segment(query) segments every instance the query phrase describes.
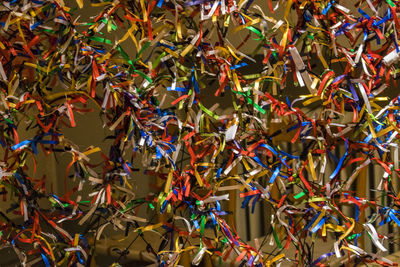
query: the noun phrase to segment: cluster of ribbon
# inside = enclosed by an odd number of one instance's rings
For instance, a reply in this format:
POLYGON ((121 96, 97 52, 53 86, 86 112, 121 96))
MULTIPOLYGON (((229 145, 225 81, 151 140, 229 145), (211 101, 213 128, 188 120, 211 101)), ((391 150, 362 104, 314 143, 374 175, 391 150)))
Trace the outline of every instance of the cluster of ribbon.
POLYGON ((389 224, 400 226, 400 201, 396 184, 400 174, 398 147, 400 96, 393 99, 383 96, 390 86, 396 87, 400 58, 398 38, 400 27, 397 11, 400 6, 396 1, 385 0, 349 2, 297 0, 269 2, 263 7, 253 0, 151 0, 77 1, 68 6, 61 0, 14 0, 0 2, 0 175, 0 188, 6 208, 0 211, 0 242, 3 248, 12 246, 23 266, 40 260, 47 266, 73 266, 90 264, 96 249, 94 239, 100 239, 107 227, 122 234, 155 232, 164 240, 158 248, 147 244, 156 264, 163 266, 176 266, 185 252, 191 255, 193 264, 199 264, 206 254, 223 262, 232 259, 242 266, 267 266, 283 264, 322 266, 334 258, 357 262, 374 262, 387 266, 397 265, 381 255, 391 237, 379 232, 379 227, 389 224), (272 213, 268 217, 271 228, 263 243, 253 247, 237 234, 228 205, 229 197, 238 194, 243 200, 242 207, 269 204, 272 213), (64 136, 64 129, 77 127, 74 115, 78 113, 96 112, 110 133, 112 143, 106 152, 98 143, 83 149, 64 136), (65 171, 64 194, 51 193, 45 177, 36 177, 36 169, 47 163, 35 162, 39 153, 49 156, 70 153, 71 160, 65 171), (137 198, 132 180, 140 168, 160 181, 146 198, 137 198), (368 186, 361 174, 370 166, 378 166, 382 171, 375 194, 357 195, 357 189, 368 186), (321 255, 313 254, 309 247, 316 240, 326 241, 330 250, 321 255), (370 239, 379 252, 374 253, 357 245, 364 239, 370 239), (77 15, 90 6, 102 11, 85 19, 77 15), (162 214, 158 220, 137 216, 140 207, 152 214, 162 214), (302 144, 303 151, 285 151, 285 143, 302 144), (218 106, 230 96, 230 112, 225 112, 218 106), (88 163, 92 154, 99 154, 103 160, 100 164, 88 163), (263 248, 266 239, 276 248, 272 252, 263 248), (344 205, 354 208, 353 216, 345 215, 344 205), (292 96, 300 88, 308 89, 308 94, 292 96), (258 73, 251 73, 253 65, 264 66, 258 73), (85 229, 65 226, 71 221, 85 229), (211 93, 215 95, 213 104, 206 95, 211 93), (339 147, 344 151, 338 158, 335 152, 339 147), (33 135, 24 140, 19 137, 27 133, 33 135))

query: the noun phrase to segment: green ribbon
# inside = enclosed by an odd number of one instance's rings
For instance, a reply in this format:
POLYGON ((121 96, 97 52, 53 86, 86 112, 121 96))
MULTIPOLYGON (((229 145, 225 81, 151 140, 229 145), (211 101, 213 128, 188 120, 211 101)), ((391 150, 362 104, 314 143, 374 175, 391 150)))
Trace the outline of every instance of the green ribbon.
POLYGON ((201 218, 201 222, 200 235, 202 236, 204 235, 205 225, 205 217, 206 219, 205 215, 202 215, 201 218))
POLYGON ((138 74, 149 82, 152 83, 153 81, 152 79, 142 72, 137 70, 134 70, 134 72, 138 74))
POLYGON ((279 249, 282 249, 282 246, 280 242, 277 234, 274 228, 275 227, 272 227, 273 233, 274 238, 279 249))
POLYGON ((246 99, 249 104, 253 105, 255 109, 257 109, 260 113, 265 114, 266 114, 266 111, 252 100, 252 99, 245 94, 246 93, 239 92, 232 90, 234 93, 241 95, 246 99))
POLYGON ((386 0, 387 3, 392 7, 396 7, 396 5, 390 0, 386 0))
POLYGON ((303 191, 293 197, 296 199, 298 199, 304 196, 305 194, 305 192, 303 191))
POLYGON ((104 38, 93 36, 92 37, 88 37, 88 39, 95 41, 101 42, 107 44, 111 45, 112 44, 111 40, 104 38))
POLYGON ((246 28, 254 33, 260 37, 259 39, 253 39, 259 41, 264 39, 265 38, 260 31, 252 26, 250 26, 246 27, 246 28))
POLYGON ((157 68, 157 67, 161 61, 161 57, 162 58, 168 54, 165 52, 163 52, 154 60, 153 65, 153 69, 157 68))
POLYGON ((199 102, 198 103, 199 106, 203 111, 204 112, 211 117, 217 120, 219 119, 219 116, 214 113, 205 107, 199 102))
POLYGON ((149 46, 151 42, 149 41, 147 41, 145 45, 141 48, 133 62, 134 63, 138 60, 139 60, 140 57, 144 50, 146 50, 149 46))

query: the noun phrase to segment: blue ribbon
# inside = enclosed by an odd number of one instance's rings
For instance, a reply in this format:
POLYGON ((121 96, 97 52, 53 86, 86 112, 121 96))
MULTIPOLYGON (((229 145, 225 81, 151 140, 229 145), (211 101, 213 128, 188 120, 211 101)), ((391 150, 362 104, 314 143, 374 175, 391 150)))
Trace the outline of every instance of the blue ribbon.
MULTIPOLYGON (((36 138, 32 139, 25 140, 11 147, 12 150, 16 150, 22 147, 30 144, 35 155, 36 154, 38 153, 36 145, 37 143, 46 144, 58 144, 59 142, 55 140, 39 140, 39 136, 35 136, 35 137, 36 138)), ((43 136, 49 135, 53 133, 48 133, 43 136)))
POLYGON ((332 2, 329 2, 327 6, 323 9, 322 14, 325 15, 326 15, 329 10, 332 6, 332 5, 334 2, 335 1, 330 1, 332 2))
POLYGON ((393 210, 392 208, 389 212, 389 215, 392 220, 396 222, 395 223, 399 226, 400 226, 400 221, 395 215, 393 210))
POLYGON ((363 15, 366 19, 370 20, 371 19, 368 14, 363 11, 363 10, 359 8, 358 11, 359 13, 363 15))
POLYGON ((320 214, 320 212, 319 212, 315 215, 314 216, 310 222, 309 220, 309 223, 305 226, 305 230, 309 230, 307 229, 312 226, 312 225, 316 220, 319 216, 320 214))
POLYGON ((242 63, 232 66, 231 69, 232 70, 243 67, 249 65, 247 63, 243 62, 242 63))
POLYGON ((323 225, 325 222, 326 218, 324 216, 312 230, 311 228, 311 232, 314 233, 318 231, 323 225))
POLYGON ((50 265, 49 261, 46 256, 42 253, 41 254, 42 258, 44 263, 45 263, 46 267, 50 267, 50 265))
POLYGON ((348 139, 346 139, 345 146, 346 150, 345 154, 341 157, 339 162, 335 170, 330 176, 329 178, 332 179, 336 177, 340 170, 342 166, 344 161, 348 154, 348 139))
POLYGON ((269 183, 273 183, 276 178, 278 175, 280 171, 280 164, 275 170, 272 175, 269 181, 269 183))
POLYGON ((157 4, 157 7, 160 8, 162 7, 163 1, 164 0, 159 0, 157 4))

